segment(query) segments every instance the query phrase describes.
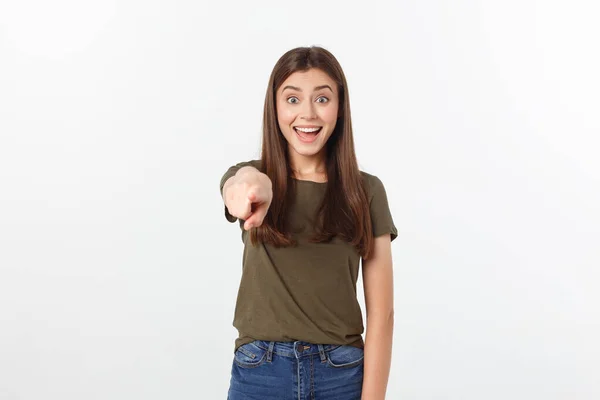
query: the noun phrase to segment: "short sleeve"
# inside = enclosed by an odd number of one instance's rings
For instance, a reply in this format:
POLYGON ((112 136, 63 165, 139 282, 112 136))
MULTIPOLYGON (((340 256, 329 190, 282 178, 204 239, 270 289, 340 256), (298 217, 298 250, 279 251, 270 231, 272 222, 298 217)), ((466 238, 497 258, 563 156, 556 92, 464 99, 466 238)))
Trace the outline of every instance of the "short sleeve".
POLYGON ((370 211, 372 224, 373 236, 376 237, 390 232, 392 242, 397 237, 398 232, 393 220, 389 206, 385 188, 382 182, 378 177, 371 175, 370 178, 371 181, 370 186, 371 190, 370 205, 370 211))
MULTIPOLYGON (((260 165, 260 160, 252 160, 250 161, 246 161, 238 163, 228 168, 226 172, 223 175, 220 181, 220 189, 221 197, 223 197, 223 189, 225 184, 228 179, 232 177, 236 174, 238 170, 245 166, 252 166, 258 169, 260 165)), ((232 223, 237 221, 237 218, 230 214, 226 206, 224 204, 224 213, 225 217, 228 221, 232 223)))

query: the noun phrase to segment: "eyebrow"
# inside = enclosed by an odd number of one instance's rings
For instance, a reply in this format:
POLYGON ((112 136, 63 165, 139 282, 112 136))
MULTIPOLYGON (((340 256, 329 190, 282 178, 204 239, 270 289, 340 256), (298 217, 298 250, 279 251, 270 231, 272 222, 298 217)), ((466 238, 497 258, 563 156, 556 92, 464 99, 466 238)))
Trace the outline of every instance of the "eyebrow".
MULTIPOLYGON (((301 88, 289 85, 286 85, 282 90, 282 92, 288 89, 296 90, 297 91, 302 92, 301 88)), ((314 88, 314 92, 315 91, 327 88, 328 89, 333 93, 333 91, 330 86, 325 84, 326 85, 317 86, 314 88)))

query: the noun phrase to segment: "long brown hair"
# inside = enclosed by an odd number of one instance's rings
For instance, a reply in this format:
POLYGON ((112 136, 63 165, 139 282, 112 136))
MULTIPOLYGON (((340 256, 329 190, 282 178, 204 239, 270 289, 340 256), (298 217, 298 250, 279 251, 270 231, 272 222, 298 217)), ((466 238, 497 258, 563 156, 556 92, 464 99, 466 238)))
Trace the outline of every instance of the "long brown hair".
POLYGON ((295 245, 287 226, 287 213, 295 193, 295 182, 292 178, 288 155, 288 143, 279 128, 276 107, 276 93, 282 83, 294 72, 317 68, 325 72, 337 84, 339 103, 339 115, 333 132, 326 144, 327 185, 324 199, 318 210, 316 233, 310 240, 314 242, 329 242, 335 235, 351 243, 365 259, 369 257, 373 249, 373 237, 366 183, 359 170, 354 147, 347 82, 339 62, 329 51, 321 47, 299 47, 288 51, 278 60, 270 76, 264 104, 261 164, 260 169, 272 180, 273 198, 262 225, 251 230, 250 235, 251 241, 255 246, 258 242, 269 243, 277 247, 295 245))

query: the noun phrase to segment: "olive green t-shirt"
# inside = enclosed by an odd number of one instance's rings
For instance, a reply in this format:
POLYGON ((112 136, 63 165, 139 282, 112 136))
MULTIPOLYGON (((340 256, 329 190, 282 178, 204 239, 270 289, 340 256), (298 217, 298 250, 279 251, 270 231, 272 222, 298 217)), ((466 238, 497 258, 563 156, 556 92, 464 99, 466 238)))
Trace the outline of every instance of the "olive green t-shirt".
MULTIPOLYGON (((360 255, 352 245, 335 236, 330 243, 312 243, 308 241, 312 234, 318 208, 324 196, 327 183, 300 180, 296 180, 296 200, 290 205, 289 224, 292 238, 298 241, 297 247, 275 247, 269 244, 251 245, 249 232, 243 229, 244 220, 239 221, 244 246, 241 278, 234 315, 233 325, 240 333, 235 342, 235 351, 240 346, 255 340, 274 341, 304 341, 312 343, 364 346, 362 335, 364 330, 361 311, 356 292, 360 255)), ((387 233, 391 234, 391 241, 397 237, 397 230, 392 219, 384 186, 379 178, 361 171, 367 182, 371 217, 374 237, 387 233)), ((239 163, 229 168, 223 176, 220 183, 221 194, 226 181, 244 166, 251 165, 260 170, 260 159, 239 163)), ((233 217, 225 206, 225 217, 230 222, 236 222, 237 218, 233 217)))

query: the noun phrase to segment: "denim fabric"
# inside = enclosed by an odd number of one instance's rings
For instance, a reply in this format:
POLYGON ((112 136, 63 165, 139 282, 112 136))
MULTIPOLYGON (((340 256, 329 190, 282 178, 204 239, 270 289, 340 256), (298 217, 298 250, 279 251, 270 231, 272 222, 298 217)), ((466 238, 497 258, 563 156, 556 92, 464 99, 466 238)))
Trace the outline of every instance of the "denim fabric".
POLYGON ((313 344, 301 341, 291 342, 271 342, 258 340, 239 347, 235 353, 232 366, 228 400, 360 400, 362 391, 364 350, 353 346, 343 345, 313 344))

